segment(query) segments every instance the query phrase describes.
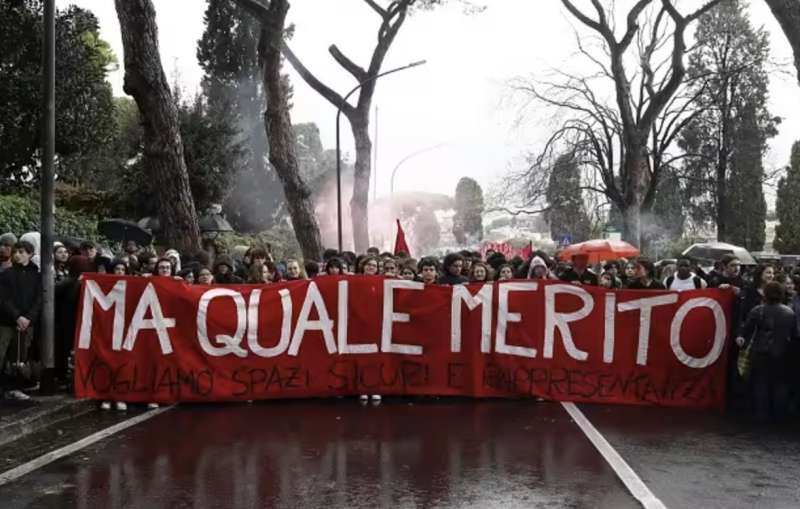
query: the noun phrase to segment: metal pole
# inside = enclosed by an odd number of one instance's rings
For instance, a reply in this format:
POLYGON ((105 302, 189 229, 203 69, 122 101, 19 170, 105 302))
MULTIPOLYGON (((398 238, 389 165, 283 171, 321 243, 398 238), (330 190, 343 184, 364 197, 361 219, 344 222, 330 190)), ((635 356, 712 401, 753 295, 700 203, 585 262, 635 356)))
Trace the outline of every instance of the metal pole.
POLYGON ((41 335, 41 355, 44 369, 41 380, 41 392, 45 394, 55 393, 54 366, 54 348, 55 344, 54 331, 54 279, 53 256, 54 230, 54 169, 55 147, 55 0, 44 0, 44 62, 43 85, 44 91, 43 134, 43 155, 41 179, 41 217, 40 264, 43 292, 42 296, 41 335))
MULTIPOLYGON (((341 180, 341 157, 340 134, 340 119, 342 111, 340 106, 337 110, 336 123, 336 139, 337 175, 337 214, 339 251, 341 252, 343 248, 342 235, 342 203, 341 180)), ((343 103, 347 103, 348 99, 357 91, 367 83, 378 79, 384 76, 415 67, 423 65, 427 62, 422 60, 375 75, 361 82, 344 97, 343 103)))
POLYGON ((336 124, 336 150, 337 172, 337 225, 338 231, 338 250, 341 255, 343 248, 342 215, 342 194, 341 171, 341 155, 340 132, 340 123, 341 111, 340 107, 337 111, 336 124))
POLYGON ((427 147, 417 151, 410 154, 404 158, 397 164, 393 170, 391 175, 390 186, 390 196, 393 196, 394 190, 394 183, 395 177, 397 172, 404 163, 413 158, 420 155, 437 149, 447 145, 447 143, 442 143, 433 146, 427 147))
POLYGON ((375 201, 377 196, 378 158, 379 136, 379 109, 376 104, 375 111, 375 132, 374 137, 375 139, 373 147, 373 201, 375 201))

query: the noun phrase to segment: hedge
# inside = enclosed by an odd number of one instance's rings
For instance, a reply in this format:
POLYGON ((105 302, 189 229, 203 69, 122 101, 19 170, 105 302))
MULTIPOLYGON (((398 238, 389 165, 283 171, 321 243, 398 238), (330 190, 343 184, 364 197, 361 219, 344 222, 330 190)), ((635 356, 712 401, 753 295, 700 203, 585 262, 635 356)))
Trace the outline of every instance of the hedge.
MULTIPOLYGON (((14 195, 0 196, 0 233, 12 232, 19 237, 25 232, 40 231, 40 205, 37 197, 33 196, 29 197, 14 195)), ((60 208, 56 208, 55 231, 56 237, 66 237, 91 240, 102 240, 97 231, 98 218, 60 208)))

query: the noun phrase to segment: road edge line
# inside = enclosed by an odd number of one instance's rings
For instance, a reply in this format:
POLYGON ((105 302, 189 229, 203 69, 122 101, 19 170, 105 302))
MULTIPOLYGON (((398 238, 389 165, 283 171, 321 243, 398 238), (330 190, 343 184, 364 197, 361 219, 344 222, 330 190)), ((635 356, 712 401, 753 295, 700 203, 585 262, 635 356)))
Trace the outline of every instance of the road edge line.
POLYGON ((630 466, 580 410, 573 402, 561 402, 562 406, 614 471, 634 498, 646 509, 666 509, 665 505, 652 492, 630 466))
POLYGON ((0 473, 0 486, 7 484, 49 464, 122 431, 159 415, 171 409, 174 405, 151 410, 94 433, 77 441, 45 454, 7 471, 0 473))

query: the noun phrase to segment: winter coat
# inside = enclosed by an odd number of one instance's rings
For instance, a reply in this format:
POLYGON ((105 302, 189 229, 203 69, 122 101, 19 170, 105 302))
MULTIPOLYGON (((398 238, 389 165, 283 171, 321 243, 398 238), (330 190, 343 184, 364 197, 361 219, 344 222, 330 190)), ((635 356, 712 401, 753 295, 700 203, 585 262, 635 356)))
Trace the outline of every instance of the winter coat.
POLYGON ((217 256, 213 266, 214 282, 218 284, 243 284, 243 279, 235 275, 235 270, 234 263, 231 257, 224 254, 217 256), (218 272, 218 268, 223 265, 228 266, 228 272, 224 275, 218 272))
POLYGON ((738 335, 746 339, 746 346, 753 342, 752 351, 757 354, 766 354, 774 358, 782 358, 787 354, 790 341, 797 340, 798 334, 795 315, 791 308, 783 304, 765 304, 754 307, 749 313, 738 335))
POLYGON ((578 274, 574 268, 570 268, 561 275, 560 279, 565 282, 579 282, 584 285, 598 286, 599 282, 597 275, 587 269, 582 272, 584 273, 578 274))
POLYGON ((438 284, 447 285, 458 285, 467 283, 468 279, 460 275, 456 276, 448 273, 439 278, 437 282, 438 284))
POLYGON ((36 265, 30 263, 26 266, 16 265, 0 274, 0 325, 14 327, 19 317, 24 317, 35 323, 39 320, 42 307, 42 294, 41 277, 36 265))
POLYGON ((655 280, 651 280, 649 284, 645 285, 640 279, 634 279, 628 284, 627 289, 634 290, 666 290, 665 286, 660 282, 655 280))

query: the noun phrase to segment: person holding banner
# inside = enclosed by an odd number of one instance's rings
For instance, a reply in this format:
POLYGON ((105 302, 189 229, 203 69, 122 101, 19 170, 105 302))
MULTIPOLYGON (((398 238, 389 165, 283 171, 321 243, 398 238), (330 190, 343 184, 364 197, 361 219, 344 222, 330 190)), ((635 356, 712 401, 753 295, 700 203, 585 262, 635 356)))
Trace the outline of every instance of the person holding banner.
POLYGON ((393 278, 398 276, 398 268, 397 263, 394 258, 390 257, 384 258, 382 273, 384 276, 393 278))
POLYGON ((572 267, 564 272, 561 276, 561 280, 567 282, 579 285, 583 285, 598 286, 598 280, 597 275, 590 271, 588 267, 589 257, 585 254, 577 254, 572 257, 572 267))
POLYGON ((343 268, 343 263, 341 259, 337 257, 333 257, 328 259, 326 263, 325 270, 326 274, 331 276, 335 276, 342 275, 344 271, 343 268))
POLYGON ((507 281, 513 279, 514 274, 513 267, 509 264, 504 264, 499 267, 497 277, 497 281, 507 281))
POLYGON ((438 278, 438 263, 435 258, 429 257, 425 257, 419 263, 419 271, 422 282, 426 285, 431 285, 436 283, 438 278))
POLYGON ((379 271, 379 260, 377 256, 372 255, 368 255, 360 261, 358 268, 358 273, 365 275, 371 276, 378 275, 379 271))
POLYGON ((461 254, 455 253, 449 253, 444 260, 444 275, 440 277, 438 283, 445 285, 458 285, 468 283, 468 279, 462 276, 462 272, 464 265, 464 258, 461 254))
POLYGON ((307 278, 298 260, 294 259, 288 259, 286 262, 286 275, 285 279, 288 281, 306 280, 307 278))
POLYGON ((649 260, 640 258, 636 264, 635 280, 629 282, 627 288, 633 290, 665 290, 665 286, 660 282, 656 280, 655 269, 655 265, 649 260))
POLYGON ((489 266, 482 262, 474 262, 472 265, 469 279, 471 283, 472 282, 487 282, 490 278, 490 271, 489 266))

